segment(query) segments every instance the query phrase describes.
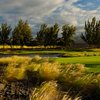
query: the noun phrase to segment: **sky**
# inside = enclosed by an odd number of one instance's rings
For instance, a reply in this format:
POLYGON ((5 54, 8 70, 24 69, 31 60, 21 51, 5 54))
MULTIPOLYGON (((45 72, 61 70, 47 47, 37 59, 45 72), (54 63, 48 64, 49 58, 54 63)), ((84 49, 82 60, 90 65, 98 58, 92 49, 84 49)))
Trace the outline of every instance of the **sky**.
POLYGON ((82 33, 84 30, 84 22, 89 19, 90 19, 95 16, 99 21, 100 19, 100 0, 0 0, 0 24, 4 22, 8 22, 13 28, 16 25, 19 19, 27 20, 32 28, 33 32, 34 35, 38 30, 41 24, 46 23, 49 25, 54 25, 52 24, 58 23, 61 27, 64 24, 72 24, 76 26, 77 28, 77 33, 82 33))

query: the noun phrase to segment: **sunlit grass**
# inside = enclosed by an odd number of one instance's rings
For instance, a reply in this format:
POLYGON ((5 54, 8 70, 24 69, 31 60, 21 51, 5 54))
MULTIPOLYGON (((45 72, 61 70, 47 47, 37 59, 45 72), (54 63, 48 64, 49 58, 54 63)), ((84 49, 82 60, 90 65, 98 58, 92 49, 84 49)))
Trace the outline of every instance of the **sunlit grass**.
POLYGON ((88 64, 100 64, 100 56, 92 56, 90 57, 75 57, 63 58, 64 57, 60 58, 52 58, 55 60, 61 63, 66 63, 64 64, 73 63, 75 64, 75 63, 88 64))
POLYGON ((71 63, 75 64, 80 63, 80 64, 84 64, 85 66, 86 68, 87 66, 87 71, 90 72, 96 73, 100 73, 100 56, 91 56, 87 57, 77 57, 63 58, 51 58, 53 59, 59 62, 59 63, 66 64, 73 64, 71 63))
POLYGON ((36 90, 32 92, 31 98, 33 98, 30 100, 43 100, 44 97, 45 99, 46 100, 66 100, 67 97, 67 100, 82 100, 78 98, 89 94, 91 97, 95 97, 96 95, 96 98, 100 96, 98 94, 100 91, 100 74, 88 73, 87 74, 87 69, 84 64, 62 64, 56 61, 52 61, 51 59, 46 58, 42 58, 38 56, 37 56, 33 58, 28 57, 24 57, 12 56, 14 57, 2 58, 0 60, 0 64, 5 67, 5 71, 4 75, 5 75, 4 79, 9 82, 26 80, 26 81, 30 82, 31 80, 31 84, 37 83, 42 84, 40 83, 44 84, 39 87, 36 87, 36 90), (63 91, 63 90, 67 92, 63 94, 61 91, 63 91), (74 96, 78 94, 80 95, 78 96, 74 96), (72 97, 76 97, 74 98, 76 99, 72 99, 72 97), (93 92, 96 91, 95 93, 93 92), (47 83, 44 83, 45 82, 47 83), (61 95, 62 94, 64 95, 61 95), (60 96, 62 97, 59 97, 60 96))
POLYGON ((59 88, 58 87, 57 83, 54 81, 49 81, 51 82, 43 83, 41 87, 34 89, 34 91, 33 91, 31 96, 31 100, 81 100, 81 98, 77 96, 72 98, 68 93, 68 92, 65 93, 61 92, 59 88))

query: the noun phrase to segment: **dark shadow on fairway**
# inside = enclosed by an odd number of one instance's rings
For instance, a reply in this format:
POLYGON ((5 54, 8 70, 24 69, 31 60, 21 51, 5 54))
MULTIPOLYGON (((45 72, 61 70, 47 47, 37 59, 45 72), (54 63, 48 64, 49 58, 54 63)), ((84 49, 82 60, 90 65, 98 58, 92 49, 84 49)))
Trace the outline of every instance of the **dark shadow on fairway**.
POLYGON ((86 64, 85 66, 89 68, 98 68, 96 67, 100 68, 100 63, 98 64, 86 64))

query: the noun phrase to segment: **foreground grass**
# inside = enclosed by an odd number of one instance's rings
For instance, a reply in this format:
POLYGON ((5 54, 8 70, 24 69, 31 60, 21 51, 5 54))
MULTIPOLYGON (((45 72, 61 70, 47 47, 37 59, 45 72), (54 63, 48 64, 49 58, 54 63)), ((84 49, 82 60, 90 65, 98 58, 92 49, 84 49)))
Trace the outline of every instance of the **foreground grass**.
MULTIPOLYGON (((83 100, 81 99, 88 100, 100 100, 100 94, 99 96, 100 90, 100 74, 93 74, 87 73, 85 66, 82 64, 61 64, 62 62, 55 61, 51 59, 43 58, 42 58, 38 56, 34 58, 25 57, 21 57, 13 56, 14 57, 2 58, 0 60, 0 66, 1 68, 5 68, 5 70, 3 70, 3 77, 0 78, 0 81, 5 84, 9 82, 10 82, 10 84, 14 83, 21 81, 24 85, 24 82, 27 82, 28 84, 27 88, 31 89, 32 92, 29 94, 31 100, 43 100, 44 97, 45 99, 46 100, 83 100), (76 99, 73 99, 74 98, 76 99)), ((63 60, 60 61, 62 61, 65 59, 59 58, 63 60)))
POLYGON ((32 93, 31 100, 62 100, 60 99, 65 100, 81 100, 81 97, 77 97, 79 96, 77 95, 72 98, 68 92, 64 93, 60 91, 59 91, 57 82, 53 81, 49 81, 51 82, 43 83, 39 88, 35 89, 32 93))

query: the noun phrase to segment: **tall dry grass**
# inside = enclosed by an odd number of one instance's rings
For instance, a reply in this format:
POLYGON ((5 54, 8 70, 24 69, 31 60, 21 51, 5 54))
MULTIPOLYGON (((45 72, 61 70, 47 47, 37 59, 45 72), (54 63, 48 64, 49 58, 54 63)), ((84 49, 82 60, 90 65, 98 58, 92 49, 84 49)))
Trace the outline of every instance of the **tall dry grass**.
MULTIPOLYGON (((77 95, 78 92, 79 94, 80 95, 84 97, 84 96, 88 96, 93 97, 93 100, 98 100, 99 96, 100 98, 99 92, 100 94, 100 74, 96 75, 92 74, 87 74, 86 72, 85 65, 81 64, 73 64, 63 65, 57 62, 53 61, 50 60, 46 58, 42 58, 38 56, 37 56, 33 58, 26 57, 22 57, 12 56, 14 57, 2 58, 0 60, 0 64, 5 66, 5 71, 4 75, 5 75, 4 79, 8 81, 13 82, 14 80, 18 81, 21 80, 25 80, 29 81, 30 80, 33 84, 34 82, 36 83, 40 81, 41 82, 40 85, 43 82, 48 82, 46 83, 45 83, 34 91, 32 96, 33 100, 43 100, 44 96, 45 98, 45 100, 53 100, 54 97, 55 99, 56 100, 60 100, 58 96, 59 92, 60 92, 61 95, 61 91, 66 91, 71 90, 72 93, 71 94, 77 95), (61 89, 59 90, 58 88, 58 84, 61 89), (49 98, 53 97, 52 98, 52 99, 49 98), (34 99, 35 98, 37 99, 34 99)), ((63 95, 62 100, 73 100, 70 96, 68 91, 68 93, 63 95)), ((79 100, 78 96, 76 96, 76 99, 74 100, 79 100)))
POLYGON ((81 98, 80 97, 76 96, 72 98, 68 93, 69 92, 63 93, 63 92, 59 90, 57 83, 55 81, 51 81, 49 82, 43 83, 41 87, 37 88, 35 88, 30 97, 30 100, 81 100, 81 98))

